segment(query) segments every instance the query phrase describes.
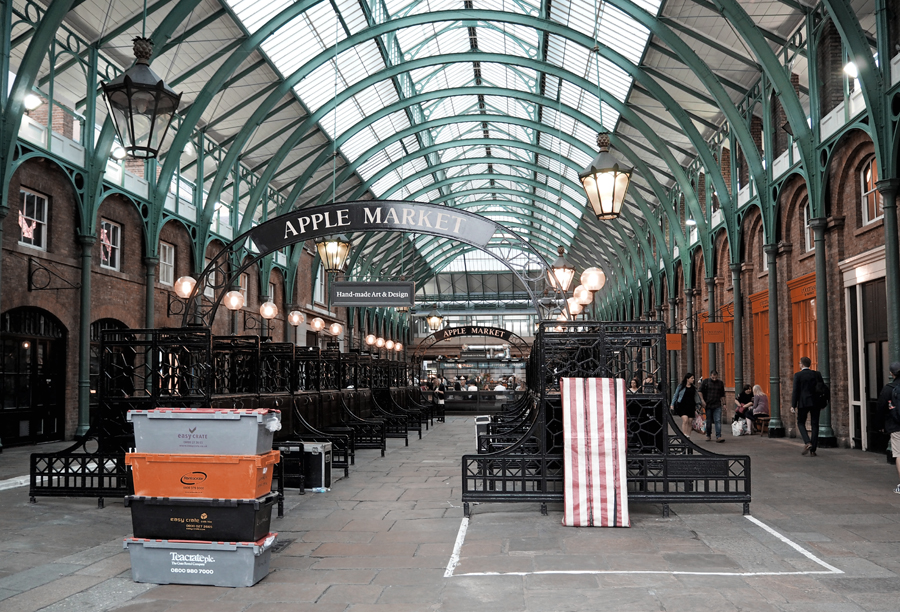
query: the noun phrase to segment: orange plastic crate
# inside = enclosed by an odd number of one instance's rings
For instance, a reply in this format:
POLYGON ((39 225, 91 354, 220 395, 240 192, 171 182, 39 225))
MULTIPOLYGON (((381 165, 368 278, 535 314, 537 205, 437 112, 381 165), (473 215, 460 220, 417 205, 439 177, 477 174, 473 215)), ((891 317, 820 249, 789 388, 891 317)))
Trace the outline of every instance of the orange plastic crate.
POLYGON ((126 453, 126 463, 132 467, 135 495, 161 497, 192 497, 226 499, 246 499, 257 498, 267 494, 271 489, 274 466, 281 458, 278 450, 259 455, 198 455, 143 453, 126 453))

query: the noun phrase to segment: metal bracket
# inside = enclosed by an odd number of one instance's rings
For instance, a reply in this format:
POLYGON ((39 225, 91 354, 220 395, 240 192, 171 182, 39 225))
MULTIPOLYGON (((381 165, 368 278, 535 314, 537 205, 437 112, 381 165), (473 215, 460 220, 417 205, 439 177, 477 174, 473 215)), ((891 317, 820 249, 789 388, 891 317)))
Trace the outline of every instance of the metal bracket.
POLYGON ((187 301, 170 292, 167 295, 167 316, 179 316, 184 314, 187 305, 187 301))
POLYGON ((57 290, 80 289, 80 285, 75 285, 57 273, 50 269, 31 257, 28 257, 28 272, 27 291, 57 290), (59 280, 69 286, 50 286, 53 282, 54 278, 59 280))
POLYGON ((262 320, 260 316, 246 310, 242 310, 243 314, 244 330, 262 330, 262 320))

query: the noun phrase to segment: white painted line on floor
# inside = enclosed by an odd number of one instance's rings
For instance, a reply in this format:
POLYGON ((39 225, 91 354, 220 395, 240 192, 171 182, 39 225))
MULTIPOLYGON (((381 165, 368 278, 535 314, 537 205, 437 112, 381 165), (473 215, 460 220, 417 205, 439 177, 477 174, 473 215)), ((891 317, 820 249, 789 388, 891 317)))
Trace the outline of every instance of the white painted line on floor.
POLYGON ((826 570, 794 571, 728 572, 714 572, 666 570, 554 570, 523 572, 477 572, 461 574, 454 574, 454 570, 458 566, 461 547, 464 541, 468 523, 468 518, 463 519, 451 557, 444 575, 445 578, 456 577, 499 576, 503 575, 514 576, 539 575, 603 575, 614 574, 618 575, 635 574, 688 575, 717 576, 734 576, 739 577, 789 575, 820 575, 843 574, 843 571, 827 563, 752 516, 746 516, 746 518, 769 533, 790 546, 826 570))
POLYGON ((455 569, 459 562, 460 551, 464 541, 468 525, 469 519, 468 517, 463 517, 456 540, 453 551, 447 566, 444 576, 445 578, 452 577, 455 569))
POLYGON ((842 571, 820 559, 794 542, 790 540, 759 520, 747 514, 746 518, 766 531, 784 542, 802 554, 816 563, 828 569, 830 573, 843 573, 842 571))
POLYGON ((22 476, 0 481, 0 491, 10 489, 16 488, 30 484, 30 477, 26 475, 27 476, 22 476))

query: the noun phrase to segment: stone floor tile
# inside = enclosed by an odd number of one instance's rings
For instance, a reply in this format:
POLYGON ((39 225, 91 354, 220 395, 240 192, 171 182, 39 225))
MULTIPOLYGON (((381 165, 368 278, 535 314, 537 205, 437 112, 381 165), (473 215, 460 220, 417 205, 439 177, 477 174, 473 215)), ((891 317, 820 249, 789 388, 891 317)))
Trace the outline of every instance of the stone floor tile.
POLYGON ((311 556, 316 557, 342 556, 412 556, 416 553, 417 544, 411 543, 388 543, 366 544, 356 543, 324 543, 315 549, 311 556))
POLYGON ((352 585, 339 584, 337 585, 331 585, 317 601, 317 603, 343 603, 347 604, 362 603, 375 603, 381 595, 385 587, 378 585, 352 585))
POLYGON ((43 608, 81 592, 101 582, 102 578, 91 576, 65 576, 58 579, 23 592, 2 601, 0 608, 5 612, 32 612, 43 608))

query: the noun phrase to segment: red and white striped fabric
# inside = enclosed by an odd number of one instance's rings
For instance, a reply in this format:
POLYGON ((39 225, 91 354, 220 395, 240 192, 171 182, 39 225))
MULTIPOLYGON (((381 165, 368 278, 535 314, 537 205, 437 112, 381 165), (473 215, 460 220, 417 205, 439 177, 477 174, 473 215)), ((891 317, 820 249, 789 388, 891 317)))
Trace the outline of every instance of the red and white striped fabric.
POLYGON ((561 378, 564 436, 565 495, 563 524, 567 526, 631 526, 628 511, 626 471, 626 420, 625 381, 621 379, 601 378, 561 378))

